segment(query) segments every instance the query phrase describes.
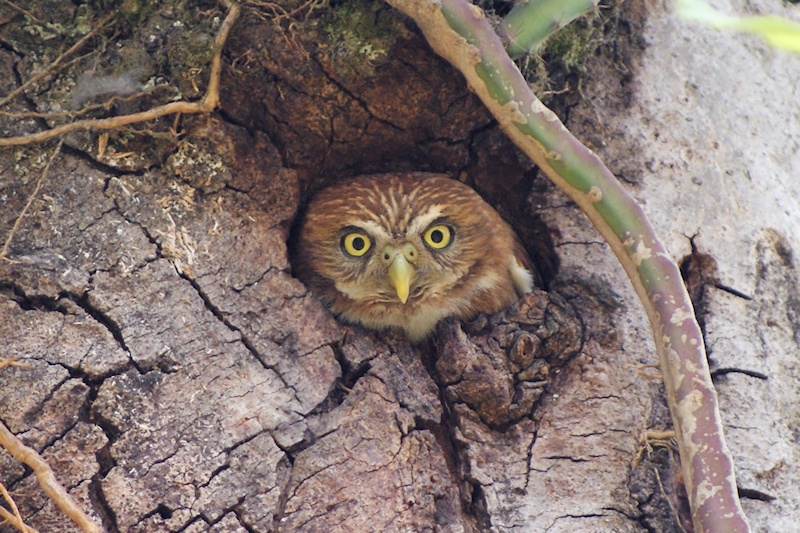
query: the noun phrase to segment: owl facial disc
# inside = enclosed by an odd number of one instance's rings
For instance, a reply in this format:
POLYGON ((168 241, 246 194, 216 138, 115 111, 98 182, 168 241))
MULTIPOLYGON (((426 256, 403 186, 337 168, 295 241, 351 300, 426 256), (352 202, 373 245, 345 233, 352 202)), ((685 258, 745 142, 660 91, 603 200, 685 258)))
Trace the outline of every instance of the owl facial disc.
POLYGON ((388 275, 401 302, 406 304, 409 294, 411 281, 415 273, 415 269, 413 265, 416 261, 418 256, 418 251, 412 244, 408 243, 400 247, 386 246, 382 253, 382 260, 388 267, 388 275))
POLYGON ((480 313, 494 314, 515 302, 520 294, 532 289, 531 261, 510 226, 473 190, 459 181, 443 175, 419 173, 393 173, 357 177, 342 181, 318 192, 309 204, 301 224, 292 266, 299 278, 343 321, 373 329, 402 329, 413 343, 420 341, 432 333, 439 321, 449 316, 468 321, 480 313))

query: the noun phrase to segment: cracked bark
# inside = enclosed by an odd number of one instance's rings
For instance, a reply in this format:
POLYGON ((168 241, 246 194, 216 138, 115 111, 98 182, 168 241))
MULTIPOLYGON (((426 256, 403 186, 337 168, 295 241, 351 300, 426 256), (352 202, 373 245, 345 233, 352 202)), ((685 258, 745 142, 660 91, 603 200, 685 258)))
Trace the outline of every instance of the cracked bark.
MULTIPOLYGON (((0 262, 0 346, 31 366, 0 369, 0 418, 25 442, 43 453, 75 498, 109 531, 678 531, 684 504, 673 453, 659 447, 635 465, 643 427, 667 428, 668 418, 658 384, 638 376, 635 365, 655 362, 644 321, 624 278, 586 223, 512 148, 463 84, 395 12, 377 6, 366 8, 378 19, 390 18, 398 35, 387 56, 351 65, 313 28, 325 18, 311 19, 306 37, 245 11, 228 47, 222 111, 211 117, 182 120, 183 140, 168 136, 171 121, 147 125, 155 136, 128 133, 110 139, 110 156, 99 162, 92 135, 71 135, 10 249, 15 263, 0 262), (465 324, 443 323, 434 342, 414 348, 395 336, 340 326, 291 274, 287 244, 295 215, 314 190, 345 175, 391 170, 442 171, 466 179, 518 227, 521 237, 540 263, 543 287, 506 313, 465 324)), ((791 436, 796 415, 796 366, 788 355, 800 336, 794 237, 760 227, 752 240, 753 276, 730 274, 731 259, 708 234, 682 225, 698 252, 716 260, 716 274, 697 262, 705 313, 704 326, 724 409, 731 412, 744 493, 761 524, 777 524, 800 506, 779 487, 797 486, 791 436), (784 445, 769 451, 751 436, 755 430, 784 445), (765 405, 775 405, 772 416, 752 419, 765 405), (756 392, 751 399, 729 393, 740 388, 756 392)), ((640 68, 638 41, 644 14, 631 7, 625 33, 581 82, 588 101, 571 94, 553 105, 571 114, 570 128, 610 140, 600 151, 646 195, 640 155, 627 144, 633 88, 607 60, 624 61, 634 73, 640 68)), ((191 88, 189 69, 168 68, 188 36, 199 42, 214 34, 214 16, 186 6, 166 5, 147 15, 117 47, 99 47, 98 64, 109 70, 142 66, 176 87, 191 88), (157 46, 144 58, 138 45, 153 36, 157 46)), ((0 92, 6 94, 57 54, 59 41, 33 41, 8 7, 8 22, 1 25, 0 69, 0 92)), ((48 145, 0 151, 0 228, 8 228, 24 203, 47 155, 48 145)), ((29 472, 0 453, 0 481, 14 490, 25 519, 43 531, 70 531, 71 526, 38 492, 29 472)), ((11 111, 43 110, 67 104, 70 84, 89 69, 80 61, 11 104, 11 111)), ((2 130, 17 134, 43 127, 42 120, 0 118, 2 130)), ((74 6, 58 4, 60 20, 75 20, 74 6)), ((690 257, 689 240, 681 235, 675 249, 690 257)))

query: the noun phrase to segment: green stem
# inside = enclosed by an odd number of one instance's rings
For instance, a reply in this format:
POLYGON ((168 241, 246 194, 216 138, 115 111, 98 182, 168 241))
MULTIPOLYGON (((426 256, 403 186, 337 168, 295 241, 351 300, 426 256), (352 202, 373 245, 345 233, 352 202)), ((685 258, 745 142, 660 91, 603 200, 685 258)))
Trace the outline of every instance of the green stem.
POLYGON ((516 58, 527 53, 534 53, 549 36, 575 19, 584 14, 597 4, 600 0, 523 0, 517 4, 500 23, 497 28, 497 32, 506 43, 506 49, 512 58, 516 58))
POLYGON ((732 459, 725 442, 716 393, 710 375, 702 337, 693 308, 679 271, 639 206, 594 153, 579 142, 552 112, 535 97, 481 9, 463 0, 401 0, 386 0, 413 18, 434 50, 461 71, 471 88, 482 100, 508 135, 564 193, 577 203, 609 244, 628 275, 647 313, 658 353, 668 402, 680 451, 683 472, 696 532, 742 533, 751 531, 739 501, 732 459))

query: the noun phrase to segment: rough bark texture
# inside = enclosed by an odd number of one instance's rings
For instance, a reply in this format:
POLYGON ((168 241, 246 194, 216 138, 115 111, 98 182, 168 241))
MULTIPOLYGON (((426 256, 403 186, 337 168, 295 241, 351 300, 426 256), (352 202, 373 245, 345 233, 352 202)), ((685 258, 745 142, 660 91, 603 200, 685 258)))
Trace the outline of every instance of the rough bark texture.
MULTIPOLYGON (((349 2, 330 10, 275 19, 275 8, 262 3, 246 8, 227 48, 221 112, 209 117, 183 118, 180 139, 170 135, 171 120, 112 135, 102 157, 94 134, 70 135, 10 248, 11 263, 0 260, 0 356, 18 357, 29 366, 0 368, 0 417, 12 431, 47 458, 62 483, 108 531, 679 531, 688 525, 675 454, 666 445, 644 450, 638 439, 645 429, 669 429, 660 386, 637 367, 656 362, 645 319, 623 274, 584 218, 506 141, 458 76, 429 51, 410 23, 381 4, 349 2), (429 344, 411 347, 401 338, 340 326, 291 273, 287 250, 295 215, 314 190, 333 180, 362 173, 406 170, 447 172, 472 184, 513 223, 540 266, 544 285, 507 312, 462 324, 446 321, 429 344)), ((800 306, 795 248, 800 247, 796 102, 800 61, 751 39, 677 23, 661 6, 628 2, 607 27, 609 41, 587 65, 579 90, 552 102, 569 126, 628 183, 684 270, 701 318, 747 510, 756 531, 792 531, 800 510, 798 450, 800 306)), ((131 111, 176 92, 195 98, 221 11, 211 2, 170 3, 133 12, 128 1, 120 6, 114 42, 93 41, 83 52, 98 51, 26 91, 4 111, 50 111, 105 98, 112 79, 119 94, 151 77, 168 85, 139 102, 117 102, 116 111, 131 111)), ((30 21, 8 6, 0 6, 0 94, 8 93, 79 38, 78 26, 104 14, 56 1, 21 4, 43 21, 74 21, 59 28, 30 21)), ((31 192, 54 145, 0 151, 0 235, 5 236, 31 192)), ((30 524, 44 531, 75 530, 41 492, 27 470, 0 453, 0 475, 30 524)), ((3 136, 46 127, 45 119, 0 117, 3 136)), ((781 6, 765 0, 756 7, 774 12, 781 6)))

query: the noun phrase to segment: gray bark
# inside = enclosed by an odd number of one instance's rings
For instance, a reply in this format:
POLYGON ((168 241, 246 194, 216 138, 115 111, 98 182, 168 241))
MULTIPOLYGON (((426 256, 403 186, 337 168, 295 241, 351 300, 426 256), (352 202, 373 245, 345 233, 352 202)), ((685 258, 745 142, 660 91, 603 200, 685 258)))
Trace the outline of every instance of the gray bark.
MULTIPOLYGON (((387 51, 354 62, 312 19, 305 35, 246 9, 227 47, 221 113, 182 119, 183 139, 166 136, 172 121, 148 125, 152 132, 114 134, 101 161, 94 134, 70 135, 11 246, 11 263, 0 260, 0 354, 30 365, 0 369, 0 420, 49 461, 61 483, 109 531, 679 531, 688 525, 676 454, 666 443, 646 449, 639 439, 646 429, 670 429, 660 382, 644 375, 643 366, 657 362, 646 319, 615 259, 581 214, 521 158, 452 70, 430 52, 409 23, 387 8, 367 8, 390 41, 358 37, 387 51), (468 180, 512 222, 539 263, 546 285, 498 316, 440 325, 434 342, 414 347, 398 337, 339 325, 292 274, 287 246, 296 213, 314 190, 341 177, 362 173, 406 170, 447 172, 468 180)), ((675 19, 663 6, 625 3, 612 41, 589 62, 579 88, 551 104, 638 197, 671 253, 683 264, 704 332, 747 513, 755 531, 793 531, 800 511, 798 449, 800 299, 795 249, 800 245, 797 95, 800 84, 800 60, 751 37, 722 33, 675 19)), ((187 57, 180 51, 210 42, 216 19, 193 6, 172 5, 142 14, 130 31, 90 57, 34 87, 5 110, 49 110, 70 105, 76 80, 97 68, 120 76, 134 67, 193 97, 192 66, 202 67, 203 54, 187 57), (157 41, 152 56, 141 51, 157 41)), ((7 93, 77 39, 66 32, 51 40, 33 39, 37 26, 0 5, 12 22, 1 26, 0 92, 7 93)), ((0 235, 5 235, 30 194, 53 144, 0 150, 0 235)), ((43 531, 75 530, 40 491, 30 472, 0 453, 0 481, 10 488, 27 522, 43 531)), ((41 120, 0 117, 3 136, 45 127, 41 120)), ((733 12, 783 10, 777 1, 731 2, 722 6, 733 12)), ((64 5, 36 16, 77 20, 79 13, 64 5)))

